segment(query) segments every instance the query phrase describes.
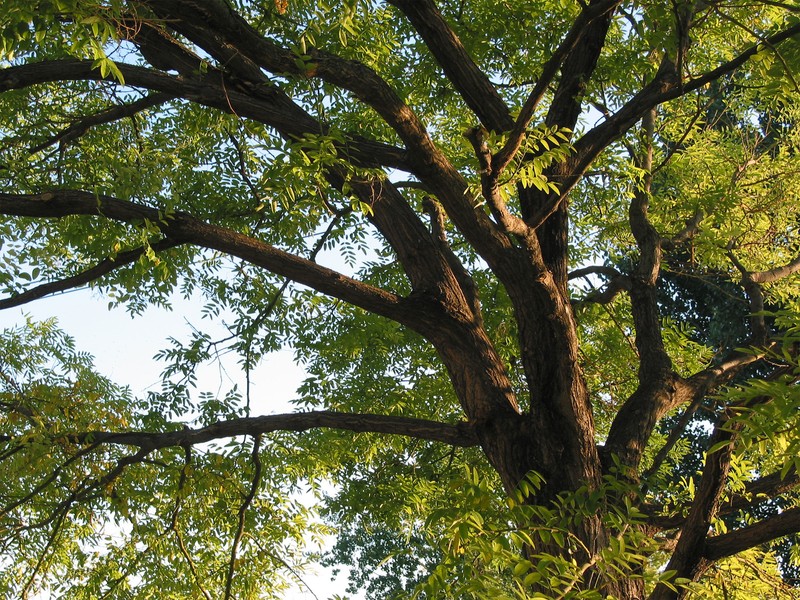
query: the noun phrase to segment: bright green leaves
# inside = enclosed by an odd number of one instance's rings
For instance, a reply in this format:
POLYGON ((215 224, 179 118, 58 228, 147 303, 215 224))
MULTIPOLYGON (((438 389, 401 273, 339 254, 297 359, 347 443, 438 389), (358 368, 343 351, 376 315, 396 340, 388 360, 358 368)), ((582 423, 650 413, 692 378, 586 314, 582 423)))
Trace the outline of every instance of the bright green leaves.
POLYGON ((68 55, 79 58, 90 58, 103 77, 111 77, 124 84, 124 78, 109 54, 114 51, 118 44, 122 4, 114 0, 88 4, 75 0, 41 0, 37 2, 5 2, 0 20, 0 62, 12 62, 19 57, 32 57, 40 58, 68 55))
POLYGON ((580 306, 577 315, 580 324, 579 333, 581 337, 582 364, 586 381, 593 398, 594 414, 598 431, 602 435, 606 433, 618 408, 634 391, 637 383, 636 370, 636 355, 629 304, 622 298, 608 304, 588 304, 580 306))
MULTIPOLYGON (((736 452, 742 456, 741 460, 752 461, 752 471, 762 473, 779 472, 784 476, 791 471, 797 471, 800 467, 800 390, 796 383, 800 368, 796 352, 796 344, 800 337, 800 326, 796 312, 771 315, 784 332, 778 346, 766 352, 767 359, 776 363, 786 365, 772 378, 752 379, 744 383, 727 388, 717 400, 729 406, 729 419, 724 427, 741 429, 737 438, 736 452)), ((752 352, 760 354, 763 350, 753 348, 752 352)), ((713 447, 710 452, 720 450, 713 447)))
POLYGON ((497 598, 527 600, 537 598, 604 598, 602 591, 582 588, 579 582, 589 568, 602 571, 610 578, 645 578, 649 585, 671 578, 669 573, 659 573, 649 564, 648 557, 657 544, 636 526, 644 518, 617 483, 609 479, 605 488, 591 492, 585 489, 560 496, 554 504, 546 506, 532 506, 532 500, 543 483, 534 472, 521 482, 519 488, 505 503, 499 502, 492 490, 494 485, 473 469, 466 469, 465 475, 452 481, 449 507, 431 512, 426 527, 442 552, 442 560, 414 591, 413 598, 497 598), (590 552, 574 533, 576 525, 593 520, 601 509, 605 510, 605 524, 612 533, 603 547, 590 552))
MULTIPOLYGON (((690 143, 671 160, 662 174, 663 187, 659 187, 653 203, 657 219, 663 219, 662 229, 675 220, 669 213, 670 207, 682 208, 686 220, 690 220, 692 209, 703 216, 702 223, 691 243, 692 259, 713 268, 729 272, 737 280, 739 276, 730 258, 730 251, 750 271, 766 270, 789 263, 797 256, 798 242, 783 235, 797 219, 797 173, 792 156, 784 152, 797 144, 794 135, 783 126, 796 119, 796 108, 775 110, 758 104, 746 113, 733 112, 737 101, 732 97, 723 108, 709 111, 708 118, 715 118, 706 127, 703 137, 693 135, 690 143), (736 119, 737 123, 726 124, 727 119, 736 119)), ((747 95, 740 99, 747 102, 747 95)))
POLYGON ((394 324, 349 307, 334 307, 325 302, 320 302, 318 312, 292 317, 293 332, 289 339, 300 348, 299 357, 307 366, 309 376, 300 389, 302 404, 336 410, 410 415, 447 421, 455 417, 459 411, 457 401, 449 387, 446 373, 432 349, 418 336, 394 324), (330 344, 330 336, 335 336, 337 344, 330 344))
POLYGON ((91 525, 92 519, 104 519, 97 511, 103 503, 96 495, 104 495, 105 487, 121 453, 81 447, 73 434, 99 429, 122 429, 136 425, 135 404, 127 390, 119 388, 93 371, 91 357, 76 350, 73 341, 58 330, 53 322, 36 323, 29 321, 24 328, 4 330, 0 342, 0 427, 4 435, 0 444, 0 470, 4 484, 0 494, 0 533, 10 567, 10 581, 3 577, 2 588, 8 595, 24 595, 38 588, 49 570, 61 572, 75 561, 79 564, 83 546, 97 543, 98 529, 91 525), (87 504, 76 506, 80 500, 90 500, 87 504), (73 508, 72 518, 66 518, 73 508))
MULTIPOLYGON (((552 193, 558 193, 559 189, 555 182, 549 181, 544 171, 553 164, 565 161, 571 151, 570 143, 571 131, 567 129, 540 125, 526 133, 525 139, 518 151, 514 160, 508 165, 506 173, 501 177, 500 188, 501 197, 506 201, 516 192, 516 185, 535 188, 543 192, 552 193)), ((497 147, 502 146, 498 142, 497 147)))
POLYGON ((86 427, 111 428, 128 426, 131 422, 130 407, 132 400, 126 390, 119 388, 92 371, 92 357, 75 349, 73 340, 58 329, 53 321, 38 323, 28 320, 24 326, 3 331, 0 347, 0 366, 3 384, 3 431, 7 434, 59 434, 86 427))
POLYGON ((751 59, 753 70, 764 80, 763 91, 765 98, 771 99, 775 106, 788 105, 794 104, 800 89, 798 82, 800 75, 800 42, 793 38, 788 40, 778 48, 765 45, 759 46, 758 51, 751 59))
POLYGON ((458 2, 439 2, 439 7, 473 59, 493 80, 499 82, 499 90, 507 99, 510 106, 520 106, 528 90, 527 86, 538 77, 542 65, 556 49, 570 22, 578 13, 580 6, 578 2, 564 0, 504 2, 500 3, 489 0, 474 2, 468 7, 458 2))
MULTIPOLYGON (((482 156, 478 159, 480 170, 480 181, 473 184, 470 193, 475 196, 476 205, 485 201, 496 202, 493 198, 480 199, 485 192, 486 175, 492 177, 492 194, 496 194, 504 205, 513 205, 520 186, 524 188, 534 188, 547 194, 560 192, 558 185, 548 179, 547 171, 557 164, 565 161, 571 152, 569 129, 539 125, 527 131, 516 152, 502 171, 498 169, 497 173, 490 173, 491 169, 490 165, 483 165, 489 160, 482 156)), ((509 133, 500 134, 489 132, 480 127, 470 129, 463 135, 474 147, 474 151, 480 155, 489 154, 495 155, 508 143, 509 133)), ((472 160, 473 168, 476 160, 473 156, 472 160)))
POLYGON ((688 586, 692 594, 711 600, 754 600, 759 598, 768 597, 784 600, 790 600, 796 596, 796 589, 781 579, 778 563, 773 555, 757 547, 746 551, 735 557, 724 559, 710 568, 701 584, 692 584, 688 586))
POLYGON ((47 30, 51 25, 55 15, 55 6, 50 2, 33 3, 22 0, 17 2, 4 2, 3 13, 0 17, 0 61, 5 62, 12 61, 19 55, 28 53, 44 42, 47 36, 47 30))

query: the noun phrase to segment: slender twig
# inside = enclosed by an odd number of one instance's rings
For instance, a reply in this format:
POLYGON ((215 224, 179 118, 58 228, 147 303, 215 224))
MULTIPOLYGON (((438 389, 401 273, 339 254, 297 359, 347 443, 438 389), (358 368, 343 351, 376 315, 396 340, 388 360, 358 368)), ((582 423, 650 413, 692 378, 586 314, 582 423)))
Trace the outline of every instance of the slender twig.
POLYGON ((0 517, 5 515, 19 506, 28 502, 51 484, 69 465, 92 452, 100 446, 100 442, 93 442, 87 447, 82 449, 72 456, 68 458, 65 462, 55 468, 51 474, 47 477, 30 492, 26 495, 7 505, 0 510, 0 517))
POLYGON ((226 580, 224 600, 230 600, 232 592, 232 586, 236 560, 240 544, 244 531, 246 514, 250 507, 256 495, 261 482, 262 465, 260 457, 261 435, 257 434, 253 439, 253 447, 251 456, 254 466, 254 471, 253 478, 250 490, 240 507, 238 513, 238 523, 236 532, 232 544, 231 551, 226 580))
POLYGON ((85 117, 73 123, 68 127, 55 135, 29 149, 29 154, 34 154, 56 144, 64 145, 81 137, 92 127, 113 122, 136 114, 147 109, 167 102, 176 96, 170 94, 157 92, 128 104, 114 107, 103 112, 85 117))
POLYGON ((284 559, 281 556, 277 555, 264 545, 258 536, 249 535, 252 541, 258 548, 261 553, 268 556, 273 560, 288 570, 290 574, 296 578, 316 600, 320 600, 318 596, 310 586, 303 578, 297 570, 293 567, 284 559))
POLYGON ((800 92, 800 86, 795 78, 789 65, 781 52, 766 38, 734 17, 721 11, 717 5, 712 3, 710 8, 722 18, 734 24, 742 29, 764 44, 765 47, 769 48, 778 59, 784 69, 784 73, 790 80, 796 92, 800 92))
POLYGON ((70 510, 64 510, 58 517, 57 521, 54 525, 52 531, 44 548, 41 552, 21 593, 22 600, 27 600, 29 593, 35 582, 36 578, 43 566, 51 550, 62 531, 61 526, 70 510))
POLYGON ((192 462, 192 448, 188 445, 184 447, 184 465, 181 471, 170 526, 170 530, 175 534, 179 550, 186 562, 194 579, 195 583, 200 591, 207 600, 212 600, 212 597, 202 584, 202 580, 198 572, 195 564, 185 545, 182 534, 178 525, 178 519, 182 505, 183 493, 187 479, 187 474, 192 462))

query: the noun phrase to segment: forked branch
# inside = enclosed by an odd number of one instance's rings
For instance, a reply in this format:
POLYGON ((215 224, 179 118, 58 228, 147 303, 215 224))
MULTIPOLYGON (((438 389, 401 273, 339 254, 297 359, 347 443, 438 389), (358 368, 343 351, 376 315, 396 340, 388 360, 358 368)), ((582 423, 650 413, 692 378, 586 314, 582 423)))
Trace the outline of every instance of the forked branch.
MULTIPOLYGON (((661 69, 650 83, 637 93, 623 106, 607 119, 583 135, 574 145, 575 153, 568 162, 569 174, 561 183, 561 197, 566 196, 601 152, 638 122, 646 112, 663 103, 679 98, 704 87, 741 67, 763 48, 762 44, 755 43, 732 59, 701 75, 680 83, 672 69, 661 69)), ((800 23, 796 23, 773 35, 766 38, 765 43, 775 46, 791 38, 800 34, 800 23)))

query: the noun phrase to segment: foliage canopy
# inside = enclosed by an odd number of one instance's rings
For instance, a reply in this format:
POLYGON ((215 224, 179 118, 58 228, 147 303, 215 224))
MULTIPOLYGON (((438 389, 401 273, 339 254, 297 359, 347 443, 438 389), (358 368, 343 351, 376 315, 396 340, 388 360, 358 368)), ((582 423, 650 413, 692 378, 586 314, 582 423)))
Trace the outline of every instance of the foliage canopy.
POLYGON ((164 367, 161 388, 140 398, 102 376, 53 322, 26 322, 3 332, 0 350, 0 591, 25 598, 43 591, 66 598, 276 598, 308 560, 308 540, 334 530, 338 540, 323 562, 354 565, 352 583, 374 598, 567 598, 792 597, 793 549, 785 538, 798 533, 800 273, 800 7, 795 0, 632 1, 342 0, 1 0, 0 5, 0 309, 87 285, 135 315, 180 296, 202 304, 209 330, 199 327, 157 354, 164 367), (232 351, 246 380, 265 355, 287 345, 307 371, 292 414, 252 415, 250 389, 199 390, 197 369, 232 351), (209 333, 222 321, 229 331, 222 339, 209 333))

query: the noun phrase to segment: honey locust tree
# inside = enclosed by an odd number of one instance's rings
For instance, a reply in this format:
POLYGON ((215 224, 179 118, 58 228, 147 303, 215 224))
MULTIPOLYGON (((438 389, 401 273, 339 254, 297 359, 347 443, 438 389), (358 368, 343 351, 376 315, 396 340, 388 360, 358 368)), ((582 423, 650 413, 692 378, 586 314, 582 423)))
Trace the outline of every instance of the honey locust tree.
POLYGON ((305 541, 324 530, 313 514, 321 513, 340 535, 327 560, 356 565, 353 581, 374 597, 465 598, 676 598, 697 592, 726 598, 787 595, 768 544, 800 530, 797 495, 800 260, 798 131, 799 7, 793 0, 632 2, 627 0, 509 2, 411 0, 320 2, 303 0, 1 0, 0 187, 3 309, 86 285, 136 314, 181 295, 202 304, 207 320, 162 350, 162 388, 138 398, 96 373, 91 360, 51 323, 27 322, 2 334, 0 585, 9 596, 32 597, 40 590, 62 597, 273 597, 303 567, 305 541), (288 345, 308 371, 293 414, 252 414, 250 389, 197 390, 197 368, 233 352, 246 380, 263 356, 288 345), (675 273, 725 294, 730 321, 703 318, 708 308, 665 310, 681 293, 675 273), (300 500, 302 489, 311 489, 318 504, 300 500), (689 442, 710 435, 704 448, 689 442))

